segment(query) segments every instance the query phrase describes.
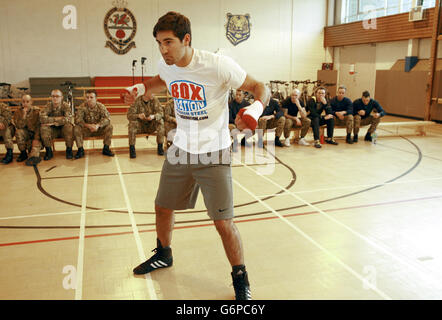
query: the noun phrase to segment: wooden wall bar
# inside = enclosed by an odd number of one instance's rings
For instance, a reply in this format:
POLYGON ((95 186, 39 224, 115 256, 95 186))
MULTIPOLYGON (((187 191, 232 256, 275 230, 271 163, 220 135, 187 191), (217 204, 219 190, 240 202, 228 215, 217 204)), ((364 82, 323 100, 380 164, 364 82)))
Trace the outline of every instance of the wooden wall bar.
POLYGON ((434 10, 434 8, 427 8, 424 14, 424 20, 415 22, 408 22, 409 13, 404 13, 378 18, 376 20, 376 29, 364 29, 363 21, 361 21, 333 26, 324 28, 324 47, 331 47, 381 42, 403 40, 418 38, 431 38, 434 10))

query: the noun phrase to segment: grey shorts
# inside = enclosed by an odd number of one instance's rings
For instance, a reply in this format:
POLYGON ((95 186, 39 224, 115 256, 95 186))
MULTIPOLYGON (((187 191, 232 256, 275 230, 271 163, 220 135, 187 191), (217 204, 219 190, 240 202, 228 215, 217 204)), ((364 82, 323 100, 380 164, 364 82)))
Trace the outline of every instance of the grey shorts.
POLYGON ((213 220, 221 220, 234 218, 232 180, 230 161, 231 162, 230 148, 219 151, 215 153, 201 154, 190 154, 172 144, 166 153, 166 158, 163 164, 159 185, 155 201, 155 205, 172 210, 182 210, 194 208, 200 188, 203 195, 205 205, 208 211, 209 217, 213 220))

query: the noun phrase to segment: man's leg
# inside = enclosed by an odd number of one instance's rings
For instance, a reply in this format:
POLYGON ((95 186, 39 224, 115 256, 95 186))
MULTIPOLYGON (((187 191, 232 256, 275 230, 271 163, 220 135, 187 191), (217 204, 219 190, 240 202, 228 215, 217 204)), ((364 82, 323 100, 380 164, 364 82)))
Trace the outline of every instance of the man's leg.
POLYGON ((324 117, 321 117, 320 121, 320 125, 326 124, 327 128, 327 136, 326 143, 334 145, 338 145, 338 143, 334 140, 333 136, 334 132, 334 126, 335 122, 334 117, 331 118, 327 120, 326 121, 324 117))
POLYGON ((83 157, 84 155, 83 143, 83 139, 86 133, 90 131, 87 128, 77 125, 73 128, 74 136, 78 151, 77 152, 75 156, 75 159, 78 159, 83 157))
POLYGON ((244 265, 243 247, 240 235, 238 230, 232 219, 228 219, 224 220, 215 220, 214 222, 216 229, 221 237, 226 254, 231 266, 244 265))
POLYGON ((70 123, 68 123, 63 126, 61 131, 62 133, 63 138, 65 139, 66 151, 66 159, 71 159, 73 158, 72 147, 73 147, 74 135, 73 128, 75 127, 70 123))
POLYGON ((162 206, 155 205, 156 221, 156 227, 157 237, 163 247, 168 247, 171 245, 172 235, 174 223, 174 212, 173 210, 161 207, 162 206))
POLYGON ((129 121, 128 127, 128 131, 129 147, 130 158, 136 158, 136 151, 135 147, 136 141, 136 135, 138 132, 139 125, 139 121, 137 120, 133 120, 135 121, 129 121))
POLYGON ((183 210, 194 207, 197 197, 199 189, 196 185, 186 165, 172 164, 166 159, 163 164, 163 167, 161 172, 160 181, 155 202, 156 221, 157 245, 153 256, 132 270, 136 274, 145 274, 160 268, 170 267, 173 263, 172 251, 170 247, 172 238, 172 234, 174 223, 174 212, 172 208, 179 210, 183 210))
POLYGON ((110 149, 111 141, 113 133, 113 125, 111 124, 109 124, 104 127, 96 131, 100 133, 100 135, 103 134, 103 142, 104 146, 103 147, 102 154, 108 156, 112 157, 115 155, 114 154, 110 149))
POLYGON ((358 115, 354 115, 354 119, 353 132, 354 135, 353 142, 356 143, 358 142, 358 135, 361 124, 361 116, 357 114, 358 115))
POLYGON ((293 126, 293 120, 289 118, 287 118, 284 125, 284 129, 283 131, 285 139, 284 144, 286 147, 290 146, 290 138, 291 130, 293 126))
POLYGON ((311 119, 311 126, 313 131, 314 139, 314 146, 317 148, 321 148, 320 140, 319 131, 320 124, 319 117, 315 117, 311 119))
POLYGON ((134 274, 140 275, 148 273, 157 269, 169 267, 173 265, 172 251, 170 247, 172 238, 172 234, 174 223, 174 211, 157 205, 155 205, 156 219, 157 243, 157 247, 154 249, 155 253, 152 257, 147 260, 133 269, 134 274))

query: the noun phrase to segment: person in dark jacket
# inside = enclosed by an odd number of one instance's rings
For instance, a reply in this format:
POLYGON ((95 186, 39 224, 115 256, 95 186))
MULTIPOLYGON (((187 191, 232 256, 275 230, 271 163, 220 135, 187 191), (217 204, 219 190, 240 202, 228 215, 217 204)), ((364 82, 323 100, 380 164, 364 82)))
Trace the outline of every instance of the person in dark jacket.
POLYGON ((353 108, 352 101, 347 97, 345 97, 346 91, 346 87, 343 85, 339 85, 337 92, 337 96, 330 100, 330 105, 332 109, 332 113, 334 117, 335 125, 341 126, 345 126, 347 135, 346 138, 346 143, 351 144, 354 142, 351 138, 351 134, 353 130, 353 125, 354 121, 353 114, 353 108))
POLYGON ((315 92, 315 96, 309 99, 306 107, 307 115, 311 120, 311 126, 313 131, 314 139, 314 146, 317 148, 321 148, 320 138, 319 134, 319 130, 320 126, 326 124, 327 126, 327 136, 326 143, 334 145, 339 145, 333 138, 334 126, 334 120, 331 107, 329 103, 325 98, 326 92, 326 88, 321 86, 317 88, 315 92), (325 111, 325 116, 321 114, 325 111))
POLYGON ((298 142, 299 145, 310 145, 305 139, 311 124, 311 120, 307 117, 305 107, 303 101, 299 99, 300 93, 299 89, 294 89, 291 93, 290 97, 288 97, 281 103, 281 107, 284 112, 284 115, 286 119, 284 131, 285 140, 284 145, 286 146, 290 146, 290 130, 293 128, 300 128, 300 138, 298 142))
POLYGON ((358 135, 360 127, 366 125, 370 125, 365 136, 364 141, 372 141, 371 135, 376 129, 382 117, 386 115, 385 111, 378 102, 370 97, 370 93, 368 91, 364 91, 361 98, 358 99, 353 102, 354 128, 354 135, 353 142, 358 142, 358 135))
POLYGON ((284 113, 279 104, 275 99, 271 98, 268 105, 264 109, 262 114, 258 121, 258 146, 261 147, 263 146, 263 140, 264 130, 276 128, 275 137, 275 145, 283 148, 280 138, 283 132, 285 124, 286 118, 284 117, 284 113))
MULTIPOLYGON (((237 149, 238 143, 236 135, 236 130, 235 120, 236 116, 240 109, 241 109, 250 105, 250 103, 249 102, 245 100, 245 95, 243 91, 241 90, 236 90, 235 95, 235 99, 232 100, 229 104, 229 130, 230 130, 233 141, 232 146, 232 151, 236 153, 237 149)), ((245 137, 241 140, 242 145, 246 145, 245 137)))

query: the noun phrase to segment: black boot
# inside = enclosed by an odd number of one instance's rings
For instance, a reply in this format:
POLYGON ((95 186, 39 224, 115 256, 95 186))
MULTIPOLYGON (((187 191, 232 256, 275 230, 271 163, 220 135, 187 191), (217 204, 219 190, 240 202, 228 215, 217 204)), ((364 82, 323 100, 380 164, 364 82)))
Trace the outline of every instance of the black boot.
POLYGON ((351 138, 351 134, 349 134, 351 133, 347 134, 346 141, 346 143, 351 144, 353 144, 353 140, 351 138))
POLYGON ((355 143, 359 142, 358 141, 358 135, 356 134, 354 134, 353 141, 355 143))
POLYGON ((12 162, 13 158, 13 152, 12 154, 13 149, 7 149, 7 152, 5 156, 2 160, 2 163, 6 164, 10 164, 8 163, 12 162))
POLYGON ((235 273, 235 271, 232 271, 231 275, 232 277, 234 290, 235 292, 235 300, 250 300, 252 299, 251 294, 247 271, 245 271, 245 267, 243 265, 244 271, 241 270, 239 273, 235 273))
POLYGON ((276 136, 275 139, 275 145, 279 147, 283 147, 283 145, 280 141, 278 136, 276 136))
POLYGON ((161 156, 164 155, 163 144, 161 143, 159 143, 157 147, 157 154, 161 156))
POLYGON ((135 147, 134 145, 130 145, 130 158, 136 158, 136 152, 135 147))
POLYGON ((79 147, 81 148, 78 148, 78 150, 75 156, 75 159, 78 159, 84 157, 84 151, 83 147, 79 147))
POLYGON ((16 161, 19 162, 21 162, 27 159, 28 157, 27 152, 26 150, 22 150, 20 154, 16 161))
POLYGON ((52 148, 50 147, 45 147, 46 151, 46 153, 44 157, 44 160, 49 160, 54 157, 53 156, 52 148))
POLYGON ((114 154, 110 149, 108 145, 104 145, 102 152, 102 154, 108 156, 113 157, 114 155, 114 154))
POLYGON ((72 149, 71 147, 67 147, 66 150, 66 159, 71 159, 73 158, 73 154, 72 149))
POLYGON ((173 260, 172 251, 170 247, 162 247, 161 243, 159 239, 157 239, 157 248, 151 251, 156 253, 149 259, 133 269, 134 274, 140 275, 145 274, 158 269, 163 268, 171 267, 173 264, 173 260))
POLYGON ((371 133, 367 131, 367 132, 364 138, 364 141, 368 141, 371 142, 372 140, 371 133))

